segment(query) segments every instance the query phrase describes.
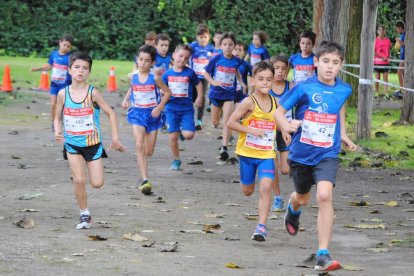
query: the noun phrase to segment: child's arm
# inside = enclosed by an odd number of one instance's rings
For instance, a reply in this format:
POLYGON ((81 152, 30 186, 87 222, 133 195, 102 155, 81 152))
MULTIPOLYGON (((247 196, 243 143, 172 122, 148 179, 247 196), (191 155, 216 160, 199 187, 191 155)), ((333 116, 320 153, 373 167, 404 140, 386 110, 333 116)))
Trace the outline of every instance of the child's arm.
POLYGON ((129 88, 128 91, 125 96, 122 102, 122 106, 124 109, 128 108, 129 104, 129 100, 131 92, 131 88, 129 88))
POLYGON ((46 64, 46 65, 39 67, 32 67, 30 70, 30 72, 37 71, 50 71, 52 69, 52 65, 50 64, 46 64))
POLYGON ((216 86, 221 86, 222 84, 223 83, 219 81, 215 81, 207 71, 204 72, 204 77, 211 85, 216 86))
POLYGON ((158 117, 163 109, 164 109, 165 105, 168 101, 171 95, 171 91, 167 85, 163 82, 161 78, 157 77, 155 77, 155 80, 158 87, 164 92, 164 96, 161 98, 161 102, 158 104, 156 108, 154 108, 151 114, 154 118, 158 117))
POLYGON ((57 97, 56 110, 54 116, 54 123, 55 137, 56 141, 60 143, 64 142, 64 139, 61 128, 62 122, 62 117, 64 102, 65 95, 64 90, 60 90, 57 97))
POLYGON ((237 69, 236 73, 236 77, 242 87, 243 93, 244 94, 246 94, 247 90, 247 86, 242 79, 239 72, 238 71, 237 69))
POLYGON ((349 150, 354 151, 358 148, 357 147, 350 139, 347 135, 346 133, 346 129, 345 110, 345 106, 342 106, 342 107, 340 111, 340 120, 341 140, 349 150))
POLYGON ((240 123, 240 120, 247 114, 253 112, 254 108, 254 103, 252 99, 251 98, 247 98, 240 103, 240 104, 232 114, 229 119, 227 125, 230 129, 237 131, 241 133, 246 133, 251 134, 258 137, 263 137, 265 134, 265 130, 256 129, 244 126, 240 123))
POLYGON ((280 105, 279 106, 274 114, 274 117, 277 125, 279 129, 282 133, 282 136, 286 144, 289 145, 291 140, 291 135, 289 134, 297 131, 297 130, 301 125, 301 121, 297 120, 287 121, 284 115, 287 111, 287 110, 280 105))
POLYGON ((195 101, 196 108, 197 107, 201 107, 203 102, 203 96, 202 98, 203 92, 203 85, 201 81, 196 85, 197 97, 195 101))
POLYGON ((116 114, 112 108, 106 103, 102 96, 96 88, 92 91, 92 97, 94 102, 98 104, 101 109, 105 112, 109 119, 112 133, 112 138, 111 143, 109 147, 121 152, 127 151, 126 150, 126 149, 121 143, 119 140, 118 129, 117 119, 116 114))
POLYGON ((247 63, 249 61, 250 55, 248 54, 246 54, 244 59, 247 63))

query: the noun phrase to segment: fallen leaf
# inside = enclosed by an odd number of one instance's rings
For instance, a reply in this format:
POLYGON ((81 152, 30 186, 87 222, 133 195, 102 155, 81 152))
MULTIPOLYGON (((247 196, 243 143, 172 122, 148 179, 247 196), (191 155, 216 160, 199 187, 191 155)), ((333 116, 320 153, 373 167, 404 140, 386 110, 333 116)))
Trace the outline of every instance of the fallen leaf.
POLYGON ((70 255, 73 256, 77 256, 82 257, 85 255, 82 253, 74 253, 70 255))
POLYGON ((225 240, 230 241, 238 241, 241 239, 239 237, 231 236, 227 237, 226 236, 225 240))
POLYGON ((213 230, 218 230, 222 227, 221 226, 220 224, 204 224, 203 227, 203 231, 207 231, 206 232, 213 230))
POLYGON ((366 224, 362 224, 354 225, 348 224, 343 226, 346 228, 363 229, 385 229, 385 225, 383 224, 370 224, 372 225, 366 224))
POLYGON ((17 226, 25 229, 30 229, 34 227, 35 225, 35 223, 33 219, 29 218, 24 218, 14 224, 17 226))
POLYGON ((186 223, 196 225, 202 225, 202 223, 197 221, 186 221, 186 223))
POLYGON ((28 200, 39 197, 39 196, 43 195, 43 192, 28 192, 30 193, 26 193, 22 195, 17 198, 19 200, 28 200))
POLYGON ((368 213, 373 214, 379 214, 382 213, 378 210, 369 210, 368 213))
POLYGON ((160 248, 160 252, 177 252, 178 248, 178 242, 166 242, 162 243, 162 244, 160 248))
POLYGON ((365 201, 353 202, 355 201, 349 201, 349 205, 354 206, 369 206, 369 203, 365 201))
POLYGON ((170 212, 173 210, 171 209, 160 209, 159 212, 170 212))
POLYGON ((207 233, 203 231, 198 229, 192 229, 188 230, 181 230, 178 232, 189 234, 203 234, 207 233))
POLYGON ((242 206, 240 204, 231 202, 228 202, 224 204, 227 206, 238 207, 242 206))
POLYGON ((11 131, 7 134, 12 135, 18 135, 18 131, 12 130, 14 131, 11 131))
POLYGON ((233 269, 238 269, 242 268, 242 267, 233 263, 229 263, 225 264, 225 267, 233 269))
POLYGON ((394 207, 398 206, 398 202, 393 200, 391 200, 389 201, 384 204, 385 206, 394 207))
POLYGON ((370 220, 371 222, 382 223, 383 221, 383 219, 375 218, 374 218, 370 220))
POLYGON ((152 202, 155 203, 165 203, 165 199, 164 201, 162 197, 158 197, 157 199, 152 202))
POLYGON ((391 250, 388 248, 384 247, 380 247, 378 248, 366 248, 367 251, 369 251, 377 253, 389 252, 391 250))
POLYGON ((148 241, 148 239, 147 238, 136 233, 128 233, 123 235, 123 239, 135 241, 140 242, 144 241, 148 241))
POLYGON ((150 241, 152 242, 149 242, 142 244, 142 247, 152 247, 155 243, 155 241, 150 241))
POLYGON ((39 210, 35 209, 24 209, 20 210, 20 212, 39 212, 39 210))
POLYGON ((13 155, 11 155, 11 158, 14 159, 21 159, 21 157, 13 155))
POLYGON ((211 169, 204 169, 200 171, 203 172, 208 172, 209 173, 214 171, 211 169))
POLYGON ((208 218, 224 218, 225 215, 223 214, 212 213, 208 213, 204 215, 208 218))
POLYGON ((103 237, 102 237, 98 235, 88 235, 88 238, 94 241, 105 241, 108 239, 103 237))
POLYGON ((203 165, 203 162, 199 160, 195 161, 187 162, 188 165, 203 165))
POLYGON ((363 269, 361 269, 361 268, 350 265, 341 265, 342 269, 349 271, 363 271, 363 269))
POLYGON ((414 209, 404 209, 400 211, 409 212, 414 212, 414 209))

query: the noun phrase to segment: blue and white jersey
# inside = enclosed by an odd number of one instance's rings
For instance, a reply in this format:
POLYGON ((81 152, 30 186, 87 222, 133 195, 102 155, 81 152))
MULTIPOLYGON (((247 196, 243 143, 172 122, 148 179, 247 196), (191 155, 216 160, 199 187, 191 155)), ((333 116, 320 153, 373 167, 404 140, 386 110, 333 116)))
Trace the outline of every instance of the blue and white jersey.
POLYGON ((220 86, 216 86, 210 85, 209 98, 220 100, 234 100, 236 95, 236 75, 237 71, 242 64, 242 60, 238 57, 232 56, 232 58, 227 58, 222 54, 220 54, 211 59, 209 63, 205 68, 205 69, 215 81, 219 81, 223 84, 220 86))
POLYGON ((214 50, 214 46, 210 45, 212 44, 208 44, 205 46, 201 46, 197 43, 199 42, 194 42, 189 45, 192 49, 193 52, 191 57, 190 58, 190 66, 196 73, 199 79, 204 79, 205 66, 207 65, 212 57, 212 54, 214 50))
POLYGON ((156 84, 154 74, 150 73, 149 72, 147 80, 143 84, 139 80, 139 72, 133 74, 131 81, 131 91, 130 96, 131 108, 144 109, 155 108, 159 104, 161 99, 159 90, 156 84))
MULTIPOLYGON (((289 81, 285 80, 285 86, 283 91, 281 94, 277 94, 271 89, 269 93, 269 94, 275 98, 277 103, 279 103, 280 99, 289 91, 289 81)), ((285 114, 285 118, 289 121, 291 121, 294 117, 293 110, 295 109, 289 109, 285 114)))
POLYGON ((156 69, 160 69, 162 74, 161 75, 163 74, 169 69, 171 61, 172 58, 170 54, 168 54, 164 57, 158 54, 158 52, 157 52, 155 60, 155 63, 152 68, 151 72, 152 72, 156 69))
POLYGON ((258 62, 269 59, 270 57, 269 53, 267 49, 264 45, 262 45, 259 47, 255 47, 255 46, 252 42, 247 49, 247 54, 249 55, 250 59, 250 65, 253 66, 258 62))
POLYGON ((101 142, 100 119, 100 107, 93 102, 92 93, 94 87, 90 85, 83 101, 81 102, 74 102, 70 95, 70 86, 65 87, 65 100, 63 108, 64 139, 65 143, 80 147, 86 147, 95 145, 101 142))
POLYGON ((69 57, 71 53, 68 53, 64 55, 60 55, 57 49, 51 53, 49 57, 48 62, 52 67, 51 77, 51 81, 52 85, 61 86, 63 87, 67 85, 71 84, 71 77, 68 72, 69 64, 69 57))
POLYGON ((165 111, 172 111, 193 110, 193 93, 197 93, 194 88, 199 84, 200 81, 195 72, 189 67, 185 67, 182 72, 177 72, 172 68, 166 71, 162 78, 163 82, 168 86, 171 91, 171 96, 165 107, 165 111))
POLYGON ((324 159, 329 158, 337 158, 341 148, 340 114, 340 110, 345 102, 352 92, 352 88, 337 77, 334 85, 328 85, 321 82, 315 76, 306 81, 302 82, 295 86, 286 94, 281 99, 279 103, 284 109, 289 110, 296 106, 295 117, 298 120, 302 120, 302 126, 294 133, 290 147, 289 159, 302 164, 309 165, 315 165, 324 159))
POLYGON ((309 57, 303 58, 300 52, 291 56, 290 57, 288 61, 290 66, 293 68, 293 82, 296 84, 300 82, 304 81, 314 76, 315 74, 316 66, 315 68, 313 57, 314 59, 314 55, 312 52, 309 57))
POLYGON ((217 55, 222 54, 222 49, 221 48, 217 49, 214 47, 213 46, 213 51, 211 56, 213 57, 217 55))
MULTIPOLYGON (((246 85, 248 85, 248 79, 247 81, 248 76, 252 76, 252 67, 247 61, 243 60, 242 59, 242 63, 238 69, 241 78, 246 85)), ((236 88, 237 92, 242 92, 242 87, 238 80, 236 78, 236 88)))

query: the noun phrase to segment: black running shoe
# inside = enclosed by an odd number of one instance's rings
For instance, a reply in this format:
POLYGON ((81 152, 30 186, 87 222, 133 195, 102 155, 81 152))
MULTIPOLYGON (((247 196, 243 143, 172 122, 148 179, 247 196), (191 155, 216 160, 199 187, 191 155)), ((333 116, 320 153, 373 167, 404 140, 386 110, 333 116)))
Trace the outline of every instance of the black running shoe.
POLYGON ((222 147, 220 151, 220 160, 223 161, 227 161, 229 159, 229 155, 226 148, 222 147))
POLYGON ((293 215, 290 209, 290 202, 289 202, 285 216, 285 226, 289 234, 293 236, 297 235, 297 233, 299 229, 299 216, 301 215, 294 216, 296 215, 293 215))

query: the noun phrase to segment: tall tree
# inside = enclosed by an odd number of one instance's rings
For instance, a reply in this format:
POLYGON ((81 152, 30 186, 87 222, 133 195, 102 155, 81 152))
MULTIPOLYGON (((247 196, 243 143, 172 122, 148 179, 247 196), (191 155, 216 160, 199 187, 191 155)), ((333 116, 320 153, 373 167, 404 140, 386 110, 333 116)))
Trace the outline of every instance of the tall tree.
POLYGON ((373 70, 374 48, 375 35, 378 0, 363 0, 363 19, 361 39, 360 64, 358 107, 357 130, 357 139, 367 139, 371 138, 371 125, 372 117, 373 95, 372 86, 373 70))
MULTIPOLYGON (((414 1, 407 1, 406 14, 406 27, 405 29, 406 33, 405 42, 405 64, 404 83, 404 87, 414 89, 414 74, 413 76, 414 68, 414 10, 414 1)), ((410 91, 405 91, 403 99, 403 105, 401 114, 400 119, 402 123, 407 123, 414 124, 414 92, 410 91)))

